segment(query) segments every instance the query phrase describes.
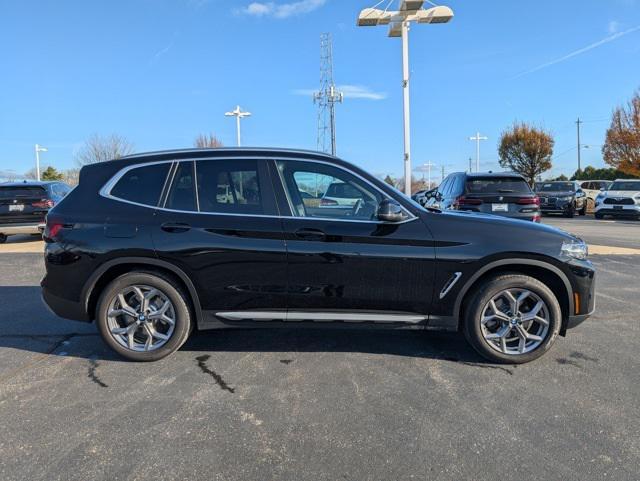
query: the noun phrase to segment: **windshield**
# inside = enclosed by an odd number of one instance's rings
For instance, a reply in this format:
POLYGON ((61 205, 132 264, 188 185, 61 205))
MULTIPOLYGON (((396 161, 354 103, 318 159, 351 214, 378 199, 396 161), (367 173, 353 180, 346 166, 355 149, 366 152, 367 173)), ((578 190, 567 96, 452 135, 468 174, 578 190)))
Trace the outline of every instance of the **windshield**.
POLYGON ((640 191, 640 181, 618 181, 620 182, 615 182, 610 186, 608 190, 615 191, 640 191))
POLYGON ((466 182, 466 192, 470 194, 481 194, 504 193, 530 194, 531 190, 525 180, 511 177, 497 177, 493 178, 489 177, 484 178, 468 179, 466 182))
POLYGON ((536 184, 536 192, 551 192, 570 191, 574 191, 575 187, 574 183, 570 182, 553 182, 549 183, 544 183, 536 184))
POLYGON ((0 199, 32 198, 41 198, 45 196, 45 191, 42 187, 32 186, 27 187, 0 187, 0 199))

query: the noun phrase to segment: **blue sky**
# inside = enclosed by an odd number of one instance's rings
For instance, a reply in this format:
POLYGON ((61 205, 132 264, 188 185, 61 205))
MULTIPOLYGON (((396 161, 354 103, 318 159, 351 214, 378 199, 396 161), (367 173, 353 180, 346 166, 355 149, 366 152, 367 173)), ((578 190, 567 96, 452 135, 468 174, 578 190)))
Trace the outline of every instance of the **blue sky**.
MULTIPOLYGON (((377 174, 402 174, 402 109, 400 40, 387 38, 387 27, 357 28, 354 23, 360 9, 375 4, 374 0, 277 0, 261 2, 238 0, 142 0, 60 1, 0 0, 0 170, 26 171, 34 165, 33 144, 48 146, 42 162, 61 168, 74 167, 73 154, 90 135, 117 133, 128 137, 139 151, 189 147, 199 132, 215 132, 227 146, 235 144, 235 123, 223 114, 238 104, 254 114, 242 124, 245 145, 316 148, 316 108, 307 92, 319 84, 319 34, 331 31, 334 40, 335 80, 348 93, 343 105, 337 106, 338 154, 377 174)), ((640 0, 449 1, 457 16, 447 25, 417 25, 411 32, 413 162, 417 165, 429 161, 448 171, 465 169, 476 148, 468 138, 478 130, 490 139, 482 144, 482 168, 498 170, 496 149, 500 132, 515 120, 528 121, 552 131, 557 139, 553 174, 576 170, 575 119, 584 118, 582 141, 595 147, 583 152, 583 165, 602 166, 600 148, 612 109, 627 100, 640 85, 640 0)))

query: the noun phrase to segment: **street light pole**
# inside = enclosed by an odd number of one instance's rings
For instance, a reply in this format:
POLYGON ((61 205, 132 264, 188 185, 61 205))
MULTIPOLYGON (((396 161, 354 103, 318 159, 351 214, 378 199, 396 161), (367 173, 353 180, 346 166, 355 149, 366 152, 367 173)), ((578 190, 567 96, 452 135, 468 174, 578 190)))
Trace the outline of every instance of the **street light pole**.
POLYGON ((476 141, 476 172, 480 172, 480 141, 484 140, 488 140, 488 137, 484 136, 481 136, 479 132, 478 131, 475 137, 470 137, 470 140, 475 141, 476 141))
POLYGON ((40 152, 47 152, 48 150, 47 148, 43 147, 38 144, 35 144, 36 167, 36 177, 39 182, 41 180, 40 171, 40 158, 39 156, 40 152))
POLYGON ((409 58, 409 31, 411 22, 431 24, 445 23, 453 19, 453 11, 447 6, 437 6, 427 9, 423 9, 424 0, 401 0, 399 11, 380 10, 374 7, 362 9, 358 17, 357 26, 367 26, 390 25, 389 37, 401 37, 402 44, 403 95, 404 179, 404 189, 406 195, 411 196, 411 158, 410 135, 410 100, 409 91, 410 81, 409 58))
POLYGON ((225 113, 225 116, 232 117, 236 117, 237 144, 238 148, 241 146, 241 119, 253 115, 249 112, 243 112, 239 104, 233 111, 225 113))

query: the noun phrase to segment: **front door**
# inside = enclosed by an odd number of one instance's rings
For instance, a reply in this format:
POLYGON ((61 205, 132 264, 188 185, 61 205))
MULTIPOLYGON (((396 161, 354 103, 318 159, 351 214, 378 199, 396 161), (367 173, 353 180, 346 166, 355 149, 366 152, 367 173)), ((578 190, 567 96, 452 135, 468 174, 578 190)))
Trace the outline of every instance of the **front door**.
POLYGON ((290 210, 289 215, 283 216, 283 227, 288 251, 289 320, 337 320, 390 322, 394 320, 422 324, 432 302, 435 252, 430 232, 421 220, 408 212, 405 221, 396 223, 382 222, 377 219, 377 206, 388 195, 364 178, 344 168, 319 161, 295 161, 286 160, 275 162, 272 166, 276 194, 281 202, 281 211, 290 210))
POLYGON ((218 314, 227 312, 273 310, 286 311, 286 251, 268 171, 263 159, 213 159, 179 162, 174 168, 172 179, 161 208, 156 213, 158 219, 152 236, 158 256, 182 268, 191 278, 199 293, 201 305, 210 322, 220 318, 218 314))

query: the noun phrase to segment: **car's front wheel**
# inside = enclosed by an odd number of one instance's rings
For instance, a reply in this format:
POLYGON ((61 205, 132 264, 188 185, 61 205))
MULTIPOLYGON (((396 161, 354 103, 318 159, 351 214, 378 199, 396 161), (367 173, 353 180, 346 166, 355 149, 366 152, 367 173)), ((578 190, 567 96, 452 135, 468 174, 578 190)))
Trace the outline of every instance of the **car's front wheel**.
POLYGON ((0 244, 2 244, 6 242, 7 240, 7 236, 4 234, 0 233, 0 244))
POLYGON ((561 310, 557 299, 551 290, 537 279, 522 274, 503 274, 489 279, 477 289, 466 310, 464 329, 466 338, 479 354, 492 361, 507 363, 524 363, 529 362, 541 356, 551 347, 558 335, 561 324, 561 310))
POLYGON ((178 349, 186 340, 189 334, 192 321, 187 296, 175 283, 172 279, 159 273, 138 271, 124 274, 112 281, 101 294, 98 304, 96 316, 98 328, 106 344, 123 357, 135 361, 154 361, 164 358, 178 349))

